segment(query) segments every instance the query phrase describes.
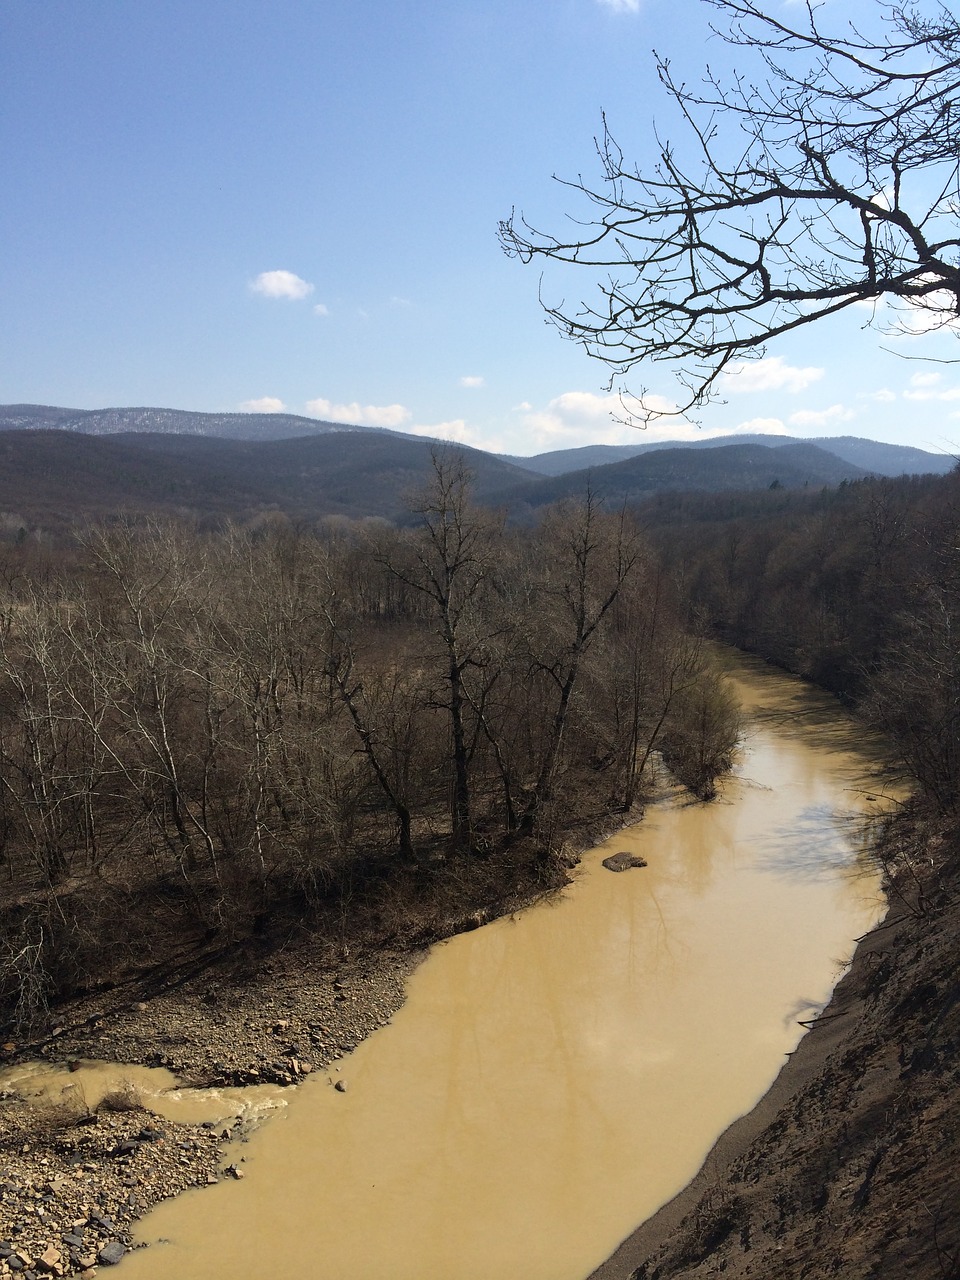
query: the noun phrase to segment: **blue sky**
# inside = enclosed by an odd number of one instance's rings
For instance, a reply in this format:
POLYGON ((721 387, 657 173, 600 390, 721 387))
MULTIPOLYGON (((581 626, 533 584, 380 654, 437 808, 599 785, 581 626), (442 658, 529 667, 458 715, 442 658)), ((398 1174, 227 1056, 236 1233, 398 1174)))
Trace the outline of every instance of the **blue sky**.
MULTIPOLYGON (((502 255, 496 225, 515 206, 552 230, 576 204, 552 176, 595 175, 593 143, 604 110, 627 156, 651 156, 653 122, 665 114, 650 50, 670 53, 691 78, 730 54, 707 34, 707 13, 692 0, 208 0, 3 0, 0 20, 0 401, 72 406, 155 405, 213 411, 260 407, 421 432, 520 454, 595 442, 630 443, 637 433, 612 421, 604 368, 545 324, 538 300, 539 272, 502 255)), ((891 341, 908 359, 889 354, 854 314, 770 348, 767 359, 726 384, 726 400, 701 414, 702 433, 758 429, 814 436, 850 434, 960 452, 960 371, 912 358, 952 353, 945 336, 891 341)), ((639 438, 678 438, 695 432, 668 420, 639 438)), ((668 396, 672 385, 661 375, 648 385, 668 396)))

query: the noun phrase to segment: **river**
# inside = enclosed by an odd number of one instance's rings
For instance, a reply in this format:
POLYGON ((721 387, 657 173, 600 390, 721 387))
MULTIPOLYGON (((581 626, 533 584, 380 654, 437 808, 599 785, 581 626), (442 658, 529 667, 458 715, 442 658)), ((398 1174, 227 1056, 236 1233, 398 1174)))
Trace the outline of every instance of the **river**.
POLYGON ((860 816, 883 803, 869 744, 832 701, 757 662, 732 660, 730 674, 744 707, 746 735, 738 769, 707 806, 675 794, 648 809, 645 819, 586 855, 572 885, 552 901, 436 946, 409 982, 408 1000, 393 1020, 325 1075, 303 1083, 284 1110, 231 1153, 246 1176, 161 1205, 140 1226, 141 1239, 161 1242, 123 1261, 123 1279, 258 1280, 269 1274, 335 1280, 582 1280, 628 1232, 689 1181, 720 1132, 761 1097, 803 1032, 800 1023, 823 1005, 853 951, 853 939, 870 928, 882 911, 878 877, 863 855, 860 816), (602 858, 621 850, 640 853, 649 866, 615 874, 601 867, 602 858))

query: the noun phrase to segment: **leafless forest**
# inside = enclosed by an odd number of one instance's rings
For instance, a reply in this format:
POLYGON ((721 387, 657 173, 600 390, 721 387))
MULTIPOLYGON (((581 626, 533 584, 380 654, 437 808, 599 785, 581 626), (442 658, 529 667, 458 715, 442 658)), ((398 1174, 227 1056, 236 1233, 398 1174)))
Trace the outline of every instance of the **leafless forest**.
POLYGON ((473 914, 562 883, 564 840, 576 823, 637 805, 654 751, 698 794, 709 796, 736 743, 737 717, 696 635, 678 625, 679 599, 629 514, 604 510, 591 498, 551 509, 534 529, 506 528, 501 518, 470 503, 468 478, 456 460, 437 458, 434 478, 404 530, 380 521, 299 528, 286 521, 203 532, 186 523, 132 517, 84 527, 66 544, 9 543, 3 552, 0 624, 0 871, 4 885, 0 982, 10 1016, 22 1029, 59 996, 164 962, 186 950, 310 932, 334 948, 435 936, 473 914))

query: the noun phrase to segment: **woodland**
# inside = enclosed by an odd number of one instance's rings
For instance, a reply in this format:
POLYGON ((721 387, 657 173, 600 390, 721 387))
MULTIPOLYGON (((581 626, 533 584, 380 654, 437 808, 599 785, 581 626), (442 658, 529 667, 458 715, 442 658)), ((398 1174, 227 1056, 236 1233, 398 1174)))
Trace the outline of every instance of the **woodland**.
POLYGON ((543 509, 535 526, 474 502, 462 456, 436 452, 432 478, 401 523, 334 519, 204 523, 143 513, 77 523, 66 535, 10 537, 0 547, 0 869, 4 885, 0 978, 6 1021, 23 1031, 60 998, 197 955, 314 938, 334 957, 347 948, 424 943, 561 885, 585 833, 641 811, 655 764, 707 799, 735 753, 739 724, 708 642, 715 638, 753 652, 834 692, 889 738, 922 803, 943 814, 955 809, 960 762, 959 580, 960 475, 863 479, 824 489, 660 493, 639 506, 612 508, 590 492, 543 509))
POLYGON ((134 515, 78 526, 58 539, 13 538, 2 548, 0 614, 0 985, 7 1018, 20 1032, 42 1019, 52 1001, 194 954, 313 936, 336 954, 363 946, 424 942, 563 883, 572 830, 639 806, 654 754, 697 794, 708 797, 736 747, 738 718, 699 633, 679 624, 680 600, 628 510, 608 511, 590 494, 548 509, 534 529, 507 526, 501 515, 471 503, 469 476, 457 455, 436 454, 432 481, 410 511, 410 524, 278 521, 202 530, 189 521, 134 515))

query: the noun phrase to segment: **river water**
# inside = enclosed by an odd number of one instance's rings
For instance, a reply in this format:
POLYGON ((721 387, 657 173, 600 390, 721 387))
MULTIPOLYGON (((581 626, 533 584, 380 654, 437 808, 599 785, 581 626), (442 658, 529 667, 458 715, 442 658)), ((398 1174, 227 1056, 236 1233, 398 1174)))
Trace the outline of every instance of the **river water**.
POLYGON ((730 673, 745 710, 746 740, 737 772, 709 806, 675 795, 649 809, 644 820, 587 854, 573 884, 553 901, 438 945, 410 980, 408 1000, 392 1021, 324 1077, 308 1079, 279 1114, 233 1151, 246 1176, 166 1203, 141 1224, 141 1239, 162 1242, 123 1261, 122 1278, 261 1280, 265 1274, 328 1280, 582 1280, 637 1225, 690 1180, 720 1131, 757 1102, 802 1034, 800 1023, 824 1003, 853 950, 853 939, 871 927, 882 911, 878 879, 864 859, 858 815, 878 810, 882 788, 863 738, 831 701, 758 664, 736 660, 730 673), (613 875, 599 864, 620 849, 643 854, 649 866, 613 875))

